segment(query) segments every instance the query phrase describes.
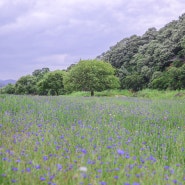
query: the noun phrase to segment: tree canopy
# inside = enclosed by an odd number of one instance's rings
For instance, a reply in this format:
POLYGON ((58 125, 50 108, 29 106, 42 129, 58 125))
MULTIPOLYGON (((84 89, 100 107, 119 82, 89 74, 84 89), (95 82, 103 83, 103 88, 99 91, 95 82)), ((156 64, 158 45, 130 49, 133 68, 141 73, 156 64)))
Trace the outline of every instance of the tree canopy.
POLYGON ((37 83, 38 93, 38 94, 43 95, 59 95, 64 94, 64 86, 63 81, 65 73, 65 72, 61 70, 57 70, 55 71, 46 73, 41 80, 37 83))
MULTIPOLYGON (((172 21, 159 30, 155 28, 150 28, 141 36, 134 35, 128 38, 125 38, 112 47, 106 52, 97 57, 97 58, 111 63, 117 70, 117 75, 120 79, 122 88, 126 86, 130 88, 135 89, 135 84, 127 86, 130 76, 137 74, 141 75, 145 79, 141 81, 143 87, 150 87, 153 79, 153 74, 158 74, 155 72, 162 72, 166 73, 172 66, 180 68, 185 64, 185 13, 179 17, 179 20, 172 21)), ((169 87, 173 89, 177 89, 176 83, 172 83, 172 76, 170 71, 170 75, 164 74, 168 76, 167 77, 168 85, 166 87, 166 82, 163 88, 164 89, 169 87)), ((164 78, 160 76, 158 80, 156 78, 154 84, 164 78)), ((179 83, 178 88, 183 88, 182 83, 179 83)))
POLYGON ((65 87, 67 91, 90 91, 92 96, 94 95, 94 91, 101 91, 107 89, 118 88, 119 86, 119 82, 118 78, 114 76, 115 70, 111 65, 111 64, 101 61, 95 60, 82 60, 77 64, 70 69, 66 76, 65 81, 65 87))

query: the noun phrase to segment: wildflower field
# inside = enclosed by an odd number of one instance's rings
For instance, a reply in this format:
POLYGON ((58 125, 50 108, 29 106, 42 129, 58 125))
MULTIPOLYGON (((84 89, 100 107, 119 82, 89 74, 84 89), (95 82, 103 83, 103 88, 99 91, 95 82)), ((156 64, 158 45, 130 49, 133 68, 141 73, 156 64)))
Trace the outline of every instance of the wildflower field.
POLYGON ((150 185, 185 184, 185 99, 156 100, 141 98, 115 97, 67 97, 63 96, 57 97, 21 96, 12 96, 0 95, 0 185, 7 185, 13 184, 22 185, 150 185))

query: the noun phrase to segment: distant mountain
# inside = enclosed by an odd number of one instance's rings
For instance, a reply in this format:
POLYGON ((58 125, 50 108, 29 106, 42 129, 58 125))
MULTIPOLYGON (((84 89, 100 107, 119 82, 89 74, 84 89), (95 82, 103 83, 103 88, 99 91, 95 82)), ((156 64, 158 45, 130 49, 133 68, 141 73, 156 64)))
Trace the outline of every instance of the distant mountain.
POLYGON ((16 80, 10 79, 6 80, 0 80, 0 87, 7 86, 5 85, 11 84, 15 84, 16 82, 16 80))

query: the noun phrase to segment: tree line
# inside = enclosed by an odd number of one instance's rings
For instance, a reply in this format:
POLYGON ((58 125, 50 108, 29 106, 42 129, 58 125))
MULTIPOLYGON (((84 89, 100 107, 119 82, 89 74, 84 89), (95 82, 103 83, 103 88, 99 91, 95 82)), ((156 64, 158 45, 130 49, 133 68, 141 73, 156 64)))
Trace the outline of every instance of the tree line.
POLYGON ((178 20, 173 20, 158 31, 156 28, 150 28, 141 36, 134 35, 128 38, 125 38, 112 47, 106 52, 97 57, 98 59, 110 62, 117 70, 117 76, 119 77, 122 89, 132 89, 136 91, 145 88, 151 88, 163 90, 169 89, 173 90, 185 88, 185 13, 180 16, 178 20))
POLYGON ((33 71, 32 75, 23 76, 17 81, 15 85, 9 84, 1 89, 1 93, 11 94, 42 95, 61 95, 68 94, 74 91, 89 91, 92 97, 95 91, 100 91, 108 89, 119 88, 120 85, 118 77, 115 76, 115 70, 110 63, 105 62, 96 60, 82 60, 75 65, 71 65, 67 70, 60 70, 52 71, 48 68, 44 68, 33 71))
POLYGON ((128 38, 125 38, 119 42, 114 46, 110 47, 108 51, 103 53, 94 60, 81 61, 77 64, 73 64, 66 70, 49 71, 49 68, 36 69, 31 75, 23 76, 17 81, 15 85, 10 84, 1 89, 1 93, 18 94, 58 95, 65 94, 75 91, 90 91, 92 96, 94 95, 94 91, 101 91, 107 89, 117 88, 124 89, 129 89, 133 91, 138 91, 147 88, 163 90, 169 89, 172 90, 176 90, 185 89, 185 13, 180 16, 178 20, 174 20, 169 23, 159 30, 155 28, 150 28, 141 36, 134 35, 128 38))

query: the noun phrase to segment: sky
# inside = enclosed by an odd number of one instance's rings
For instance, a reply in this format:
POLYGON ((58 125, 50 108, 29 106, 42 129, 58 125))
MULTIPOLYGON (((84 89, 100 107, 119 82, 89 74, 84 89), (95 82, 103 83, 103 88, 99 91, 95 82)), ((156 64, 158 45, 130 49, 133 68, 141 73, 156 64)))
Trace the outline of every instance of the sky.
POLYGON ((71 65, 76 63, 80 60, 92 59, 104 52, 121 40, 134 34, 141 35, 145 33, 148 28, 154 27, 158 29, 173 20, 177 20, 179 16, 185 13, 185 0, 0 0, 0 80, 11 79, 17 80, 22 76, 31 74, 34 70, 48 67, 51 71, 59 69, 65 69, 71 65))

